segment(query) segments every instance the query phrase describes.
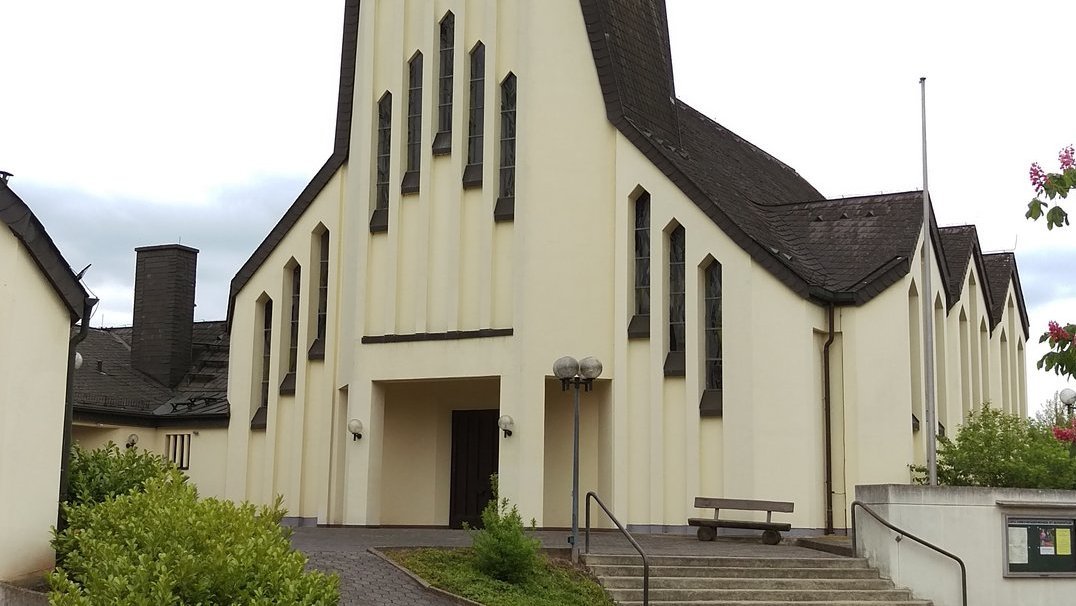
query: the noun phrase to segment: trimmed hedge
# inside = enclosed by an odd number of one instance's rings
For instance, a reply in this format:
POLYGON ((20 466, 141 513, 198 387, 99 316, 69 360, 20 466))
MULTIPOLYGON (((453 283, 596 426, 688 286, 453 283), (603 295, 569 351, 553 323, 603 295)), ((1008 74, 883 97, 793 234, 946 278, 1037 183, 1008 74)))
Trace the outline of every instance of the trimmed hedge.
POLYGON ((120 494, 113 493, 123 488, 110 465, 125 470, 136 455, 83 456, 74 467, 93 480, 77 502, 63 506, 69 524, 63 532, 54 532, 53 545, 62 564, 49 575, 50 603, 58 606, 151 605, 299 604, 304 605, 338 604, 339 598, 338 577, 304 570, 307 558, 289 546, 290 531, 279 525, 284 514, 280 498, 269 508, 209 498, 203 500, 175 467, 160 468, 120 494), (78 468, 86 462, 93 471, 78 468), (94 496, 105 495, 99 503, 94 496))

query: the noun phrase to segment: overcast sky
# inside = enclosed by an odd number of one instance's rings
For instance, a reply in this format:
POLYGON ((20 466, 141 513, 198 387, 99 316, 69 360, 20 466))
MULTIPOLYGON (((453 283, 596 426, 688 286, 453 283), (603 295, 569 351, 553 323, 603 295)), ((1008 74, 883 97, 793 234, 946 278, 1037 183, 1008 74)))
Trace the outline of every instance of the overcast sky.
MULTIPOLYGON (((229 280, 332 151, 343 0, 190 0, 184 3, 131 0, 1 2, 0 169, 16 173, 10 185, 35 210, 75 271, 92 262, 85 282, 102 299, 91 325, 130 324, 135 246, 179 242, 200 249, 196 319, 223 319, 229 280)), ((1015 249, 1032 326, 1028 376, 1031 408, 1064 385, 1059 378, 1033 369, 1042 351, 1036 341, 1049 319, 1076 321, 1076 231, 1051 232, 1022 218, 1032 194, 1026 171, 1032 160, 1056 170, 1058 149, 1076 140, 1076 79, 1071 76, 1074 50, 1062 28, 1051 34, 1051 25, 1073 22, 1076 2, 916 2, 743 2, 668 0, 677 94, 687 102, 796 169, 829 198, 921 188, 919 76, 926 76, 931 193, 940 225, 977 224, 984 252, 1015 249)))

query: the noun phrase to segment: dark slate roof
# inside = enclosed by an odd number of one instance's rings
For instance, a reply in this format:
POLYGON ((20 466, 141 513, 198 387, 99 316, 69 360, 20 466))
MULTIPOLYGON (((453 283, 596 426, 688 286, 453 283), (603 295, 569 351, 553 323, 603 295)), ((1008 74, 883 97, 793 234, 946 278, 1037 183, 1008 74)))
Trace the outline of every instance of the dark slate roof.
POLYGON ((982 260, 991 296, 991 330, 1000 322, 1005 306, 1007 290, 1010 282, 1013 284, 1025 339, 1029 336, 1029 322, 1025 307, 1017 269, 1015 255, 1010 252, 982 254, 982 260))
POLYGON ((944 257, 949 273, 947 284, 952 293, 949 309, 958 301, 963 289, 963 278, 967 271, 969 263, 974 262, 979 280, 980 293, 987 305, 989 311, 992 305, 992 295, 989 286, 989 277, 983 263, 983 258, 976 227, 968 225, 941 228, 942 241, 944 245, 944 257))
POLYGON ((230 323, 237 294, 305 212, 339 169, 347 161, 349 153, 357 46, 360 0, 345 0, 341 57, 334 147, 330 156, 263 241, 239 270, 231 282, 228 307, 228 322, 230 323))
POLYGON ((227 396, 228 339, 225 321, 193 323, 191 368, 177 387, 170 389, 131 367, 131 328, 89 329, 86 339, 77 347, 83 358, 83 366, 75 372, 74 399, 75 419, 105 416, 138 424, 156 424, 194 419, 227 422, 229 411, 227 396))
POLYGON ((7 183, 0 179, 0 221, 8 227, 13 234, 23 245, 69 311, 73 322, 81 319, 88 295, 39 220, 24 201, 12 191, 7 183))

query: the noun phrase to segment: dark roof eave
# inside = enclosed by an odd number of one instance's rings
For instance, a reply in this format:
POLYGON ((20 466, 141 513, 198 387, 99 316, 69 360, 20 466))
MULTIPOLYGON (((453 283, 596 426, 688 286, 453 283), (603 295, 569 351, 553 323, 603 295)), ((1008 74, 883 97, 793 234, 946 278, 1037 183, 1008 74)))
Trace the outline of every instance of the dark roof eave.
POLYGON ((0 183, 0 222, 6 224, 13 234, 23 245, 41 272, 46 278, 67 309, 73 322, 82 319, 86 303, 90 298, 40 221, 25 202, 5 183, 0 183))
POLYGON ((343 23, 336 123, 333 152, 286 212, 234 277, 230 288, 227 317, 227 324, 230 330, 234 309, 235 297, 295 224, 336 172, 348 160, 352 119, 355 75, 358 42, 358 29, 361 0, 345 0, 343 23))
POLYGON ((77 421, 128 425, 140 427, 162 427, 191 425, 201 427, 227 427, 230 419, 230 413, 226 412, 215 414, 167 415, 155 415, 151 413, 127 412, 120 412, 75 404, 73 410, 73 418, 77 421))

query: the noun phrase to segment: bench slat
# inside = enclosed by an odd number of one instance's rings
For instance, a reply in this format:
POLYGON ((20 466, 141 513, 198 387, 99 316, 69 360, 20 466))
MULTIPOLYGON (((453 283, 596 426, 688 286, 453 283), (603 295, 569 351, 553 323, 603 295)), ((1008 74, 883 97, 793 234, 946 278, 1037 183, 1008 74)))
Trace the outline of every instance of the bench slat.
POLYGON ((706 518, 689 518, 688 522, 690 526, 703 526, 729 528, 744 529, 787 531, 791 531, 791 523, 775 523, 729 520, 717 520, 706 518))
POLYGON ((741 499, 709 498, 710 497, 696 497, 694 503, 694 508, 704 508, 727 509, 758 511, 769 511, 787 513, 792 513, 794 510, 794 503, 790 502, 768 501, 741 499))

